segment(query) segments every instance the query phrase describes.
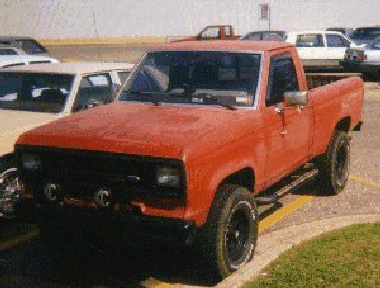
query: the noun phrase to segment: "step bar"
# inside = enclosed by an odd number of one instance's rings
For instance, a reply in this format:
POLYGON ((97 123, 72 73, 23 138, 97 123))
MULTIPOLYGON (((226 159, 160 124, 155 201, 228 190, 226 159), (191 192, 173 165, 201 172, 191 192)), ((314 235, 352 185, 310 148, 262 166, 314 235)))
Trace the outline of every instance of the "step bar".
POLYGON ((318 173, 318 169, 316 168, 311 168, 313 169, 308 169, 300 175, 294 176, 290 176, 292 177, 296 177, 296 179, 286 185, 279 190, 269 195, 255 197, 255 200, 258 205, 263 205, 275 203, 277 202, 283 197, 289 193, 294 191, 300 187, 311 181, 315 179, 318 173))

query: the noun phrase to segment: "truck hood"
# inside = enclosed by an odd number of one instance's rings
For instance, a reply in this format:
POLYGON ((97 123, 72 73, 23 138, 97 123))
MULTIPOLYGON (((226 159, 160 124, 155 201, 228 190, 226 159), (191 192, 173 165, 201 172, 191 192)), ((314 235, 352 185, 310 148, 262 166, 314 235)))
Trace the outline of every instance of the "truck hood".
POLYGON ((1 155, 9 153, 13 151, 13 147, 16 141, 20 134, 37 126, 50 122, 59 117, 57 115, 49 113, 43 113, 22 111, 0 110, 0 140, 1 138, 0 147, 1 155))
MULTIPOLYGON (((248 121, 245 113, 255 114, 251 110, 247 112, 241 111, 232 111, 222 107, 162 105, 156 106, 150 104, 117 102, 108 105, 82 112, 76 114, 35 129, 24 134, 18 139, 18 144, 45 146, 72 149, 81 149, 139 155, 179 159, 183 159, 194 151, 206 153, 233 139, 236 139, 238 133, 245 133, 244 131, 249 125, 242 124, 248 121), (207 143, 203 136, 207 134, 207 143)), ((253 119, 249 116, 251 124, 253 119)))

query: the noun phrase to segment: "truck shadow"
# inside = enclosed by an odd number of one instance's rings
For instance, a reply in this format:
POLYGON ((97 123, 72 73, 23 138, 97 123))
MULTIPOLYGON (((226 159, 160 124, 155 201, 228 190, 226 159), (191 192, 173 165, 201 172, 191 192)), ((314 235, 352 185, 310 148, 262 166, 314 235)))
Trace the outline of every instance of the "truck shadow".
POLYGON ((259 221, 263 220, 276 212, 280 210, 285 206, 287 202, 291 202, 291 200, 286 200, 286 198, 303 196, 322 197, 331 197, 331 195, 328 195, 324 192, 322 187, 318 186, 316 182, 312 181, 309 183, 304 185, 293 191, 287 195, 283 198, 280 198, 278 202, 275 202, 271 204, 259 206, 259 221), (285 201, 282 200, 285 199, 285 201))
POLYGON ((216 282, 201 255, 188 248, 163 247, 137 247, 133 248, 121 246, 104 249, 98 249, 94 247, 82 247, 75 245, 63 244, 59 252, 53 253, 37 238, 21 248, 13 249, 18 251, 8 251, 6 256, 0 262, 0 286, 5 288, 22 287, 26 288, 39 287, 110 287, 129 287, 136 288, 157 287, 165 283, 171 284, 178 283, 189 285, 207 287, 215 286, 216 282))

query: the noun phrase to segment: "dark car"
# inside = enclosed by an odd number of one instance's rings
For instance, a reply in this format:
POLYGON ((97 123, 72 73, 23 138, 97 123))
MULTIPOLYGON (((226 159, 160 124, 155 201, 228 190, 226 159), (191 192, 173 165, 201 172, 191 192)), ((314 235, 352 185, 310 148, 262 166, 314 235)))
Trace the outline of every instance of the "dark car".
POLYGON ((355 29, 351 37, 352 40, 357 44, 370 44, 376 38, 380 36, 380 26, 374 26, 370 27, 359 27, 355 29))
POLYGON ((34 38, 21 36, 0 36, 0 44, 3 45, 7 45, 15 47, 24 51, 26 53, 24 54, 33 55, 44 55, 49 56, 49 53, 45 47, 43 46, 36 40, 34 38))
POLYGON ((351 37, 354 30, 353 28, 339 27, 330 27, 325 29, 327 30, 325 31, 335 31, 340 32, 344 35, 348 37, 351 37))
POLYGON ((262 30, 264 31, 256 31, 250 32, 241 37, 240 40, 244 40, 261 41, 284 41, 286 35, 285 31, 284 31, 262 30))

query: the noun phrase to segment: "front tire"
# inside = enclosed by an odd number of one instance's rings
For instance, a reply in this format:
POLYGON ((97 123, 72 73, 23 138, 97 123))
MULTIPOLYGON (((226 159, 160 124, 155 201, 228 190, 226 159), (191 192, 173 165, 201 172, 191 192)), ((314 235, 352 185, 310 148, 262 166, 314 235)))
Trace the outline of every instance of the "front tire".
POLYGON ((249 262, 253 258, 258 236, 258 215, 255 201, 252 195, 247 189, 234 185, 224 185, 219 189, 206 225, 206 251, 209 262, 215 272, 217 280, 223 279, 249 262))
POLYGON ((339 193, 344 189, 346 184, 348 180, 349 173, 350 157, 350 148, 349 137, 347 132, 343 131, 335 130, 329 144, 329 146, 325 154, 324 154, 318 159, 317 164, 319 170, 319 174, 318 181, 321 187, 323 193, 327 195, 335 195, 339 193))

